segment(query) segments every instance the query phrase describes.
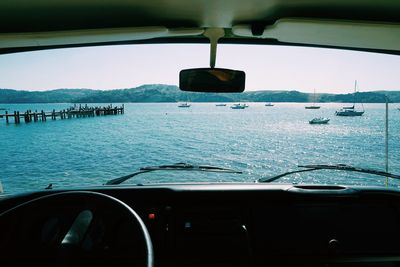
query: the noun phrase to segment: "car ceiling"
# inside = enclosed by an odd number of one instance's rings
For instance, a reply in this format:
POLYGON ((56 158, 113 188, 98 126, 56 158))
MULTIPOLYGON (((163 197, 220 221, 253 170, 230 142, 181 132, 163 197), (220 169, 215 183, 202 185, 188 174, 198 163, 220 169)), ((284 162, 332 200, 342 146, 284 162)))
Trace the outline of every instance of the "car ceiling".
MULTIPOLYGON (((1 0, 0 5, 0 52, 6 52, 10 49, 21 48, 39 49, 45 47, 109 43, 121 41, 145 40, 150 43, 154 40, 176 37, 189 39, 202 34, 201 29, 212 27, 225 28, 231 40, 249 40, 258 36, 268 39, 268 35, 262 36, 263 30, 280 20, 290 18, 325 19, 344 21, 352 21, 394 25, 396 29, 400 28, 400 1, 386 0, 255 0, 183 0, 152 0, 148 1, 128 0, 1 0), (68 38, 75 38, 76 34, 98 36, 100 30, 103 35, 115 36, 111 38, 98 38, 90 41, 84 38, 70 42, 68 38), (242 36, 231 34, 231 28, 237 25, 246 25, 241 28, 242 36), (115 38, 116 32, 119 34, 140 32, 140 36, 133 34, 129 37, 115 38), (62 36, 55 42, 41 42, 36 40, 45 40, 62 36), (247 27, 251 34, 242 31, 247 27), (21 38, 33 42, 21 42, 21 38), (182 33, 176 33, 184 28, 182 33), (155 30, 158 34, 152 34, 155 30), (146 35, 147 30, 151 33, 146 35)), ((389 46, 382 49, 400 50, 393 46, 389 46)), ((377 49, 376 45, 368 48, 377 49)), ((325 45, 317 42, 316 45, 325 45)))

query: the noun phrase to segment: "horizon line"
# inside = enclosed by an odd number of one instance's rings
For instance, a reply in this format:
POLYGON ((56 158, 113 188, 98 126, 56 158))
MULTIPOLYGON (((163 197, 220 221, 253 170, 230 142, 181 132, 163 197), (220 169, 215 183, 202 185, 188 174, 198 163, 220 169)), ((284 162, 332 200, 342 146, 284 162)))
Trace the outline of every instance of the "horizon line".
MULTIPOLYGON (((136 89, 145 86, 152 86, 156 85, 161 86, 173 86, 179 88, 177 85, 165 84, 143 84, 135 87, 123 88, 100 89, 86 88, 56 88, 43 90, 27 89, 4 88, 0 88, 0 90, 9 90, 25 92, 30 92, 43 93, 52 91, 67 90, 80 90, 103 91, 108 91, 127 90, 136 89)), ((241 93, 260 92, 297 92, 305 94, 309 94, 324 95, 328 94, 337 95, 344 94, 342 95, 350 94, 354 94, 354 92, 343 93, 343 92, 339 93, 329 92, 320 93, 310 92, 306 92, 294 89, 259 89, 255 90, 246 90, 241 93)), ((380 89, 364 91, 357 91, 357 93, 380 92, 400 92, 400 88, 394 90, 384 89, 380 89)), ((218 92, 214 94, 219 94, 218 92)), ((203 92, 198 92, 201 93, 203 92)))

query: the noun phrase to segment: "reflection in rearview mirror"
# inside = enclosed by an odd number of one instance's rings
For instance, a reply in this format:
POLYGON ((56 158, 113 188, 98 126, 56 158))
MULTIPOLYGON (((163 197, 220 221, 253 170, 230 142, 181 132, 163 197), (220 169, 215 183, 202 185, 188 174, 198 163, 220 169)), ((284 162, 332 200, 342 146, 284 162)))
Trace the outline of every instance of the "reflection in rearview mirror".
POLYGON ((204 92, 225 93, 232 93, 243 92, 245 88, 245 72, 236 70, 225 69, 215 68, 198 68, 196 69, 188 69, 180 71, 180 77, 179 86, 182 91, 204 92))

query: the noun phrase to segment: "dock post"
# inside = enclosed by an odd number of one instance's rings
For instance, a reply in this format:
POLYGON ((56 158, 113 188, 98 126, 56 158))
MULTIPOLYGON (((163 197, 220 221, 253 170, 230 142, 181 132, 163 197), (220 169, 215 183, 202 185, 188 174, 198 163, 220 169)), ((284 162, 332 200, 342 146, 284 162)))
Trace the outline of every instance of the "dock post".
POLYGON ((120 106, 113 106, 111 103, 107 106, 102 106, 90 107, 86 104, 79 104, 79 110, 74 110, 71 106, 71 108, 64 109, 57 111, 54 108, 51 112, 46 112, 42 109, 39 113, 37 109, 33 111, 29 109, 24 112, 20 113, 20 111, 15 111, 12 113, 5 111, 5 114, 1 115, 6 117, 6 124, 10 123, 10 117, 14 117, 14 124, 20 124, 21 120, 21 116, 25 123, 43 121, 47 121, 47 117, 51 117, 52 120, 57 120, 57 116, 59 116, 61 120, 73 118, 86 118, 91 117, 113 115, 124 114, 124 103, 120 106))

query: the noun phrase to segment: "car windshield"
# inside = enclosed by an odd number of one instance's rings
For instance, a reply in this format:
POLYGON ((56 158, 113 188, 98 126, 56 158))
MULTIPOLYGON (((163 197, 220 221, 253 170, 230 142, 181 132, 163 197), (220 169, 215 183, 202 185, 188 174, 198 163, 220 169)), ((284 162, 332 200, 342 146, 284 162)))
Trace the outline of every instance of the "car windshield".
MULTIPOLYGON (((0 62, 0 163, 0 181, 5 194, 52 188, 64 188, 86 186, 102 186, 112 179, 129 175, 149 166, 175 165, 179 163, 190 164, 190 169, 180 170, 174 169, 146 172, 126 180, 123 184, 142 184, 208 182, 252 182, 298 169, 298 165, 321 164, 339 164, 400 174, 400 103, 400 57, 395 55, 322 48, 255 45, 219 45, 216 66, 246 71, 246 89, 244 93, 228 94, 184 92, 179 89, 179 70, 190 68, 209 67, 209 44, 146 44, 60 49, 0 55, 0 62), (197 166, 214 166, 235 171, 209 172, 197 166), (389 101, 387 114, 385 101, 389 101), (388 131, 386 147, 386 124, 388 131)), ((294 173, 273 181, 279 183, 330 184, 385 186, 387 178, 366 173, 327 169, 310 172, 294 173)), ((387 186, 400 187, 399 180, 389 179, 387 186)))

